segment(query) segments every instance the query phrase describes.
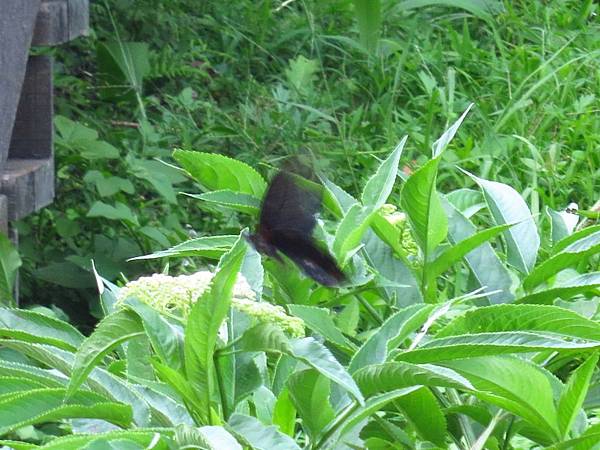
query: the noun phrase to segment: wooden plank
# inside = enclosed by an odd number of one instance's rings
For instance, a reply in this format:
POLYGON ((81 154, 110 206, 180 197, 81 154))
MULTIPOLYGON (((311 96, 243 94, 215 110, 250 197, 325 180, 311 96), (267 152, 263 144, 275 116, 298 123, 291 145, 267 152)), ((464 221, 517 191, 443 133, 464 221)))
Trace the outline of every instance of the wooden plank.
POLYGON ((24 159, 31 158, 48 158, 52 156, 53 140, 53 98, 52 61, 49 56, 31 56, 28 63, 12 135, 9 151, 9 159, 18 158, 24 159))
POLYGON ((8 197, 8 221, 18 220, 51 203, 54 196, 54 162, 52 158, 46 159, 8 159, 0 177, 0 193, 8 197))
POLYGON ((0 168, 7 158, 13 124, 16 114, 22 84, 25 72, 32 35, 37 13, 40 6, 40 0, 0 0, 2 4, 0 16, 0 69, 0 133, 0 168))
POLYGON ((41 4, 35 28, 32 45, 56 45, 67 42, 83 35, 87 35, 89 28, 89 4, 88 0, 43 0, 41 4))
POLYGON ((8 198, 4 195, 0 195, 0 232, 8 236, 8 198))

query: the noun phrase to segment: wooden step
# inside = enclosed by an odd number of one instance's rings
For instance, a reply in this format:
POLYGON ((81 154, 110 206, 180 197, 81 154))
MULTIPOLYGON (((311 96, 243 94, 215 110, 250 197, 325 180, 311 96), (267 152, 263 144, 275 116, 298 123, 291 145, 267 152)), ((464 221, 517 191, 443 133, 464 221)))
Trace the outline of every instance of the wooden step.
POLYGON ((20 219, 50 204, 54 197, 54 162, 52 157, 47 159, 9 159, 5 162, 0 179, 0 194, 5 195, 8 201, 8 220, 11 221, 20 219))
POLYGON ((40 7, 33 35, 32 46, 52 46, 67 42, 88 33, 89 23, 89 9, 88 0, 43 0, 40 7))

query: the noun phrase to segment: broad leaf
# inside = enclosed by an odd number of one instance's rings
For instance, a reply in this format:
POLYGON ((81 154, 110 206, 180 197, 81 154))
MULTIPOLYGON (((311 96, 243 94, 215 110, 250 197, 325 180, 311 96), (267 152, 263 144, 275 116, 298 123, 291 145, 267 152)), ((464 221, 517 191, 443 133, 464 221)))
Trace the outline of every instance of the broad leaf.
POLYGON ((239 237, 236 235, 223 235, 219 236, 210 236, 197 238, 189 240, 168 249, 160 251, 147 255, 131 258, 130 261, 162 258, 167 257, 174 257, 178 258, 185 257, 204 257, 212 259, 218 259, 232 247, 239 237))
POLYGON ((275 426, 266 426, 256 419, 246 415, 236 413, 231 416, 229 421, 229 425, 239 441, 247 443, 253 450, 301 450, 292 438, 278 431, 275 426))
POLYGON ((504 233, 507 244, 507 254, 508 262, 524 274, 530 273, 535 264, 540 243, 540 238, 535 223, 525 202, 519 193, 512 187, 502 183, 482 179, 467 173, 475 181, 480 185, 493 218, 498 225, 516 224, 504 233))
POLYGON ((363 367, 373 364, 386 362, 389 351, 397 346, 405 340, 409 335, 423 325, 427 319, 434 306, 418 304, 407 307, 397 312, 391 316, 374 332, 369 337, 355 354, 350 362, 348 372, 353 373, 363 367))
POLYGON ((426 263, 436 247, 446 238, 448 230, 448 221, 436 189, 437 168, 440 160, 439 156, 432 159, 412 174, 404 184, 401 194, 401 205, 408 217, 416 240, 424 254, 426 263))
POLYGON ((202 194, 185 194, 190 197, 194 198, 218 205, 244 213, 253 215, 257 215, 260 209, 261 202, 259 198, 253 195, 238 192, 230 190, 219 190, 204 193, 202 194))
POLYGON ((548 289, 544 289, 519 298, 516 303, 539 304, 552 304, 556 299, 560 298, 565 300, 580 294, 597 290, 600 288, 600 272, 590 272, 557 283, 552 287, 548 289))
POLYGON ((109 352, 122 343, 126 342, 129 339, 143 335, 143 328, 141 322, 137 316, 130 311, 124 310, 119 310, 107 316, 99 323, 94 331, 82 344, 76 353, 73 365, 71 377, 67 391, 67 397, 71 396, 82 384, 87 376, 94 367, 109 352))
POLYGON ((589 358, 571 374, 559 401, 558 410, 558 421, 560 430, 563 438, 567 437, 568 433, 570 432, 577 415, 580 411, 588 391, 591 379, 598 361, 598 352, 589 358))
POLYGON ((406 135, 387 158, 379 166, 375 174, 371 176, 365 185, 361 196, 362 204, 373 209, 379 209, 387 200, 392 191, 396 179, 399 161, 405 144, 407 139, 406 135))
MULTIPOLYGON (((497 290, 500 291, 486 296, 492 304, 503 303, 511 301, 514 297, 510 291, 512 280, 508 271, 502 263, 489 243, 485 243, 465 255, 465 260, 479 287, 485 288, 485 292, 492 292, 497 290)), ((444 199, 442 203, 448 216, 449 224, 448 238, 453 245, 470 237, 476 234, 476 229, 474 225, 446 200, 444 199)))
POLYGON ((600 230, 571 243, 561 251, 549 258, 541 264, 536 267, 523 281, 523 286, 526 290, 530 290, 560 271, 566 268, 577 264, 585 258, 600 252, 600 230))
POLYGON ((230 251, 222 257, 209 289, 194 303, 188 318, 185 334, 185 368, 188 380, 193 383, 194 389, 200 400, 203 410, 199 412, 204 421, 210 421, 211 400, 214 387, 214 364, 213 357, 219 328, 227 315, 231 301, 233 290, 247 247, 244 238, 240 236, 230 251))
POLYGON ((228 190, 251 195, 261 199, 266 188, 266 183, 262 176, 251 167, 240 161, 227 157, 223 155, 182 150, 176 150, 172 155, 190 175, 207 191, 213 191, 228 190))

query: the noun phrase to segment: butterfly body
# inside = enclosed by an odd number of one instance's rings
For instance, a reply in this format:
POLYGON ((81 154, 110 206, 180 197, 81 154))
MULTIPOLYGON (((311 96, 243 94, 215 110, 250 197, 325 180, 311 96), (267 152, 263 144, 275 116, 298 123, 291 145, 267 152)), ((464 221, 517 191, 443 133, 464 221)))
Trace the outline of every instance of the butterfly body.
POLYGON ((259 252, 282 262, 280 252, 292 260, 304 273, 325 286, 335 286, 347 279, 331 255, 325 250, 320 248, 311 237, 316 224, 315 216, 320 207, 321 201, 320 192, 299 185, 297 180, 290 173, 281 171, 275 176, 268 188, 261 207, 260 220, 256 233, 249 236, 249 240, 259 252))

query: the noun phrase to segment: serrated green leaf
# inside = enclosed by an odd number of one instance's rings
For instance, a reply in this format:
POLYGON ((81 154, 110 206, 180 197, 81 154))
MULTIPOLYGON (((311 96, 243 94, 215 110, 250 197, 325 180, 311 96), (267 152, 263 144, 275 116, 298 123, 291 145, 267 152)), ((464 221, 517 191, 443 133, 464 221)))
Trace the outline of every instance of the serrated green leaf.
POLYGON ((600 289, 600 272, 592 272, 580 275, 567 280, 561 281, 554 285, 552 288, 544 289, 522 297, 516 300, 516 303, 529 304, 552 304, 556 299, 560 298, 564 300, 571 298, 577 295, 600 289))
POLYGON ((99 323, 93 333, 87 338, 83 342, 76 354, 72 369, 71 378, 67 391, 67 397, 72 396, 85 380, 87 376, 97 363, 110 351, 122 343, 132 338, 143 335, 143 327, 137 315, 127 310, 119 310, 107 316, 99 323))
POLYGON ((354 349, 355 345, 348 339, 344 335, 336 326, 327 309, 323 308, 318 308, 313 306, 297 305, 289 305, 291 314, 302 319, 309 328, 322 336, 327 340, 346 350, 354 349))
POLYGON ((406 180, 401 193, 401 209, 406 213, 412 228, 414 236, 425 256, 426 261, 440 243, 446 238, 448 230, 448 222, 436 189, 437 168, 441 157, 437 157, 432 159, 416 171, 406 180))
POLYGON ((252 417, 242 414, 234 413, 229 420, 229 424, 233 432, 239 440, 246 443, 254 450, 301 450, 292 438, 278 431, 275 426, 266 426, 256 419, 252 417))
POLYGON ((198 411, 204 421, 208 421, 211 414, 211 401, 214 387, 214 362, 213 357, 219 329, 228 312, 235 283, 244 258, 247 247, 245 239, 240 236, 229 252, 224 255, 220 261, 210 287, 193 305, 187 321, 184 347, 186 376, 191 382, 203 409, 198 411))
POLYGON ((27 425, 36 424, 66 418, 98 418, 122 426, 127 426, 131 423, 132 413, 130 406, 107 401, 106 398, 90 392, 77 392, 70 396, 69 400, 65 401, 66 390, 62 389, 43 388, 17 394, 0 400, 0 435, 27 425))
POLYGON ((357 371, 357 370, 370 364, 382 363, 386 361, 389 351, 407 338, 409 334, 417 330, 427 319, 433 309, 432 305, 417 304, 404 308, 391 316, 375 331, 368 338, 352 358, 348 369, 351 374, 357 371))
POLYGON ((473 390, 474 388, 467 378, 448 368, 430 364, 424 364, 420 365, 403 362, 394 361, 381 364, 370 365, 363 368, 354 373, 354 378, 357 383, 365 394, 369 396, 375 393, 392 391, 397 389, 421 385, 435 387, 448 387, 465 390, 473 390))
POLYGON ((68 323, 36 312, 17 309, 0 308, 0 334, 31 342, 51 344, 63 349, 75 351, 84 340, 84 336, 74 327, 68 323))
POLYGON ((205 190, 210 191, 229 190, 246 194, 261 198, 266 190, 266 183, 262 176, 251 167, 240 161, 232 159, 223 155, 181 150, 176 150, 173 154, 173 156, 189 174, 201 184, 205 190))
POLYGON ((473 393, 484 401, 488 401, 522 417, 543 432, 551 436, 558 436, 558 422, 556 409, 554 403, 553 382, 550 374, 529 361, 513 357, 499 357, 492 356, 451 361, 442 364, 459 373, 470 381, 476 389, 473 393))
POLYGON ((574 312, 557 306, 537 305, 496 305, 492 306, 477 308, 469 311, 453 320, 436 334, 436 338, 465 334, 516 331, 549 332, 575 338, 587 339, 600 341, 600 324, 595 321, 590 320, 574 312))
POLYGON ((555 254, 533 269, 529 275, 523 281, 523 286, 526 290, 530 290, 565 268, 575 265, 584 259, 600 252, 600 230, 571 243, 558 253, 555 254))
POLYGON ((579 339, 575 340, 560 337, 551 333, 514 331, 514 332, 481 333, 474 335, 462 335, 430 340, 418 348, 398 355, 399 360, 416 363, 427 363, 452 360, 460 358, 471 358, 480 356, 530 352, 546 350, 559 351, 590 351, 600 349, 600 341, 579 339))
POLYGON ((257 215, 259 212, 261 204, 261 200, 256 196, 229 190, 221 190, 217 191, 213 191, 200 194, 185 194, 191 197, 211 203, 217 204, 224 207, 252 215, 257 215))
POLYGON ((238 239, 239 235, 223 235, 221 236, 209 236, 192 239, 165 250, 163 250, 147 255, 131 258, 130 261, 137 260, 141 260, 154 259, 168 257, 204 257, 214 259, 219 259, 223 254, 229 250, 238 239))
POLYGON ((432 263, 428 265, 427 272, 427 276, 432 280, 450 268, 454 264, 462 259, 465 255, 486 242, 492 239, 515 224, 505 224, 486 229, 476 233, 454 244, 443 251, 440 254, 432 263))
POLYGON ((570 432, 576 417, 582 406, 588 391, 591 379, 598 361, 598 352, 591 356, 571 374, 564 390, 561 395, 558 406, 558 420, 559 428, 563 438, 567 437, 568 433, 570 432))
POLYGON ((359 247, 362 237, 369 227, 372 219, 376 213, 371 207, 364 207, 359 204, 355 204, 345 215, 337 228, 333 245, 333 251, 339 261, 342 267, 346 264, 349 258, 353 255, 355 250, 359 247))
POLYGON ((365 185, 361 197, 362 204, 373 209, 378 209, 384 204, 391 193, 395 183, 397 174, 399 161, 408 136, 405 136, 391 153, 379 166, 375 174, 371 176, 365 185))
POLYGON ((176 428, 175 441, 180 448, 201 448, 205 450, 242 450, 242 447, 236 439, 222 426, 210 426, 196 427, 184 426, 176 428))

